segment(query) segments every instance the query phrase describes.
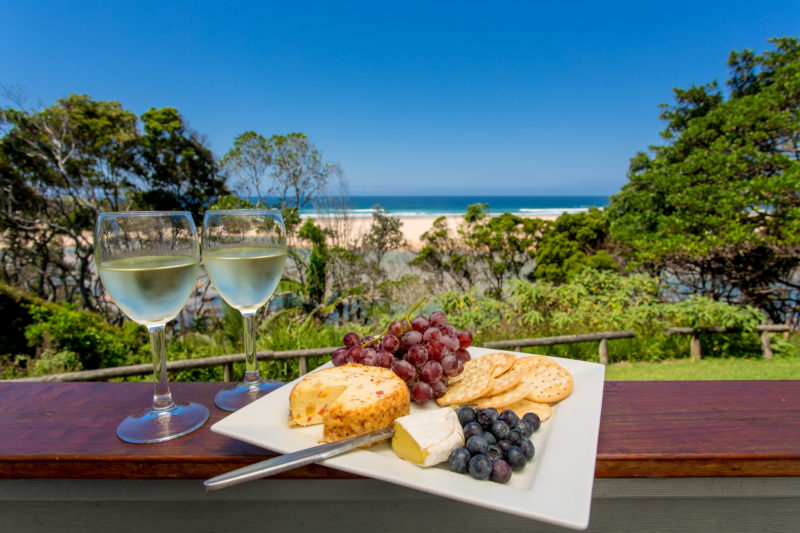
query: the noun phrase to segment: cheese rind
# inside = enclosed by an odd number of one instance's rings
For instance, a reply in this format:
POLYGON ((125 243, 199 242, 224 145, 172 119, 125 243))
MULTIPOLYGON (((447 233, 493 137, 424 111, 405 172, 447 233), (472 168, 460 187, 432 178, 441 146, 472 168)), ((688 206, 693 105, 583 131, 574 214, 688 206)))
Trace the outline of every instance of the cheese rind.
POLYGON ((425 411, 396 419, 394 424, 395 434, 392 439, 392 449, 399 457, 421 466, 432 466, 447 460, 451 452, 456 448, 464 445, 464 433, 455 411, 450 408, 443 408, 431 411, 425 411))
POLYGON ((323 423, 323 441, 330 442, 390 426, 395 419, 409 413, 410 397, 407 385, 391 369, 353 364, 348 364, 312 373, 296 384, 290 394, 289 403, 289 424, 305 426, 323 423))

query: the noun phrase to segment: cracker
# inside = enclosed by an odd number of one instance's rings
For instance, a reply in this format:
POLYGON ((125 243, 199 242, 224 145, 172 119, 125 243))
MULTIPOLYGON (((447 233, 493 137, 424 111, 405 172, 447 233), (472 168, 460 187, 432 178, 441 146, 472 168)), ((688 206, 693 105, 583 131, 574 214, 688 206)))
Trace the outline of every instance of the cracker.
POLYGON ((455 384, 449 387, 444 395, 436 400, 440 406, 467 403, 486 395, 487 392, 492 389, 494 381, 491 374, 483 372, 472 372, 455 384))
POLYGON ((461 374, 453 377, 449 378, 448 384, 452 385, 461 381, 472 374, 476 373, 483 374, 493 375, 495 364, 495 359, 484 356, 469 360, 464 363, 464 368, 461 374))
POLYGON ((495 352, 483 356, 479 359, 489 359, 494 363, 493 377, 497 377, 507 371, 513 364, 517 358, 514 354, 502 352, 495 352))
POLYGON ((495 378, 493 389, 487 395, 496 395, 513 387, 519 383, 528 369, 522 367, 514 364, 509 370, 495 378))
POLYGON ((516 413, 521 419, 527 412, 532 412, 539 416, 541 422, 546 421, 552 415, 552 410, 549 404, 545 403, 534 402, 527 399, 523 399, 519 401, 507 406, 506 409, 510 409, 516 413))
POLYGON ((515 366, 521 366, 527 368, 536 367, 544 365, 550 365, 561 366, 552 359, 545 356, 533 355, 518 358, 514 363, 515 366))
POLYGON ((557 402, 565 398, 571 393, 573 386, 573 379, 571 374, 565 369, 559 365, 543 365, 536 368, 534 372, 534 389, 525 397, 533 402, 550 403, 557 402))

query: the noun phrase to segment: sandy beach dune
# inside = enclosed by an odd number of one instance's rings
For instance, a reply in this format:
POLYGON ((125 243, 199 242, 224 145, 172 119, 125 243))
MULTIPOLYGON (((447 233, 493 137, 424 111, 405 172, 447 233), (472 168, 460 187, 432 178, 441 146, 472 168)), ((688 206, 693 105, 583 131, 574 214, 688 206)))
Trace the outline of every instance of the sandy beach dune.
MULTIPOLYGON (((422 241, 421 237, 423 233, 431 229, 437 217, 405 217, 400 219, 402 223, 401 229, 407 243, 407 248, 414 250, 419 250, 422 246, 422 241)), ((352 236, 359 237, 366 233, 372 221, 372 217, 363 217, 359 218, 352 218, 347 221, 352 236)), ((463 217, 459 216, 447 216, 446 220, 451 230, 454 232, 462 222, 463 217)), ((318 223, 322 225, 334 225, 342 222, 334 222, 324 219, 318 219, 318 223)), ((555 220, 557 216, 530 217, 533 218, 539 218, 547 220, 555 220)))

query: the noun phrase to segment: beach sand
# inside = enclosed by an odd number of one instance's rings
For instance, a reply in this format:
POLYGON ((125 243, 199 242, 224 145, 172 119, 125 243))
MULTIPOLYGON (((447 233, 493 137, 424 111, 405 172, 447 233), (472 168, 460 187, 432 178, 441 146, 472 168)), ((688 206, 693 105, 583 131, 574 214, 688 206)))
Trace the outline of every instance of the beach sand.
MULTIPOLYGON (((437 217, 407 217, 399 219, 402 223, 401 230, 406 241, 405 249, 418 250, 422 248, 422 241, 421 237, 423 233, 431 229, 437 217)), ((360 236, 364 235, 367 231, 372 221, 372 217, 364 217, 362 218, 352 218, 346 221, 347 229, 352 237, 360 241, 360 236)), ((447 216, 446 220, 450 229, 454 233, 463 220, 462 216, 447 216)), ((318 219, 319 224, 329 226, 342 225, 341 221, 334 221, 323 219, 318 219)), ((546 220, 554 220, 558 218, 557 216, 530 217, 533 218, 540 218, 546 220)))

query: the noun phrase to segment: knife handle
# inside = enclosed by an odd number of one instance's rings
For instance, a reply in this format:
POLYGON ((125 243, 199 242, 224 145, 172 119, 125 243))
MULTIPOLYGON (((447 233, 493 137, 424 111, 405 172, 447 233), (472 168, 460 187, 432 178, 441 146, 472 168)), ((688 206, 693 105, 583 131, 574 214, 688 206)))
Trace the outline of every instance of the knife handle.
POLYGON ((215 490, 280 473, 341 454, 358 447, 374 443, 392 437, 394 433, 393 426, 351 437, 338 441, 327 443, 279 456, 231 471, 209 479, 203 482, 207 491, 215 490))

